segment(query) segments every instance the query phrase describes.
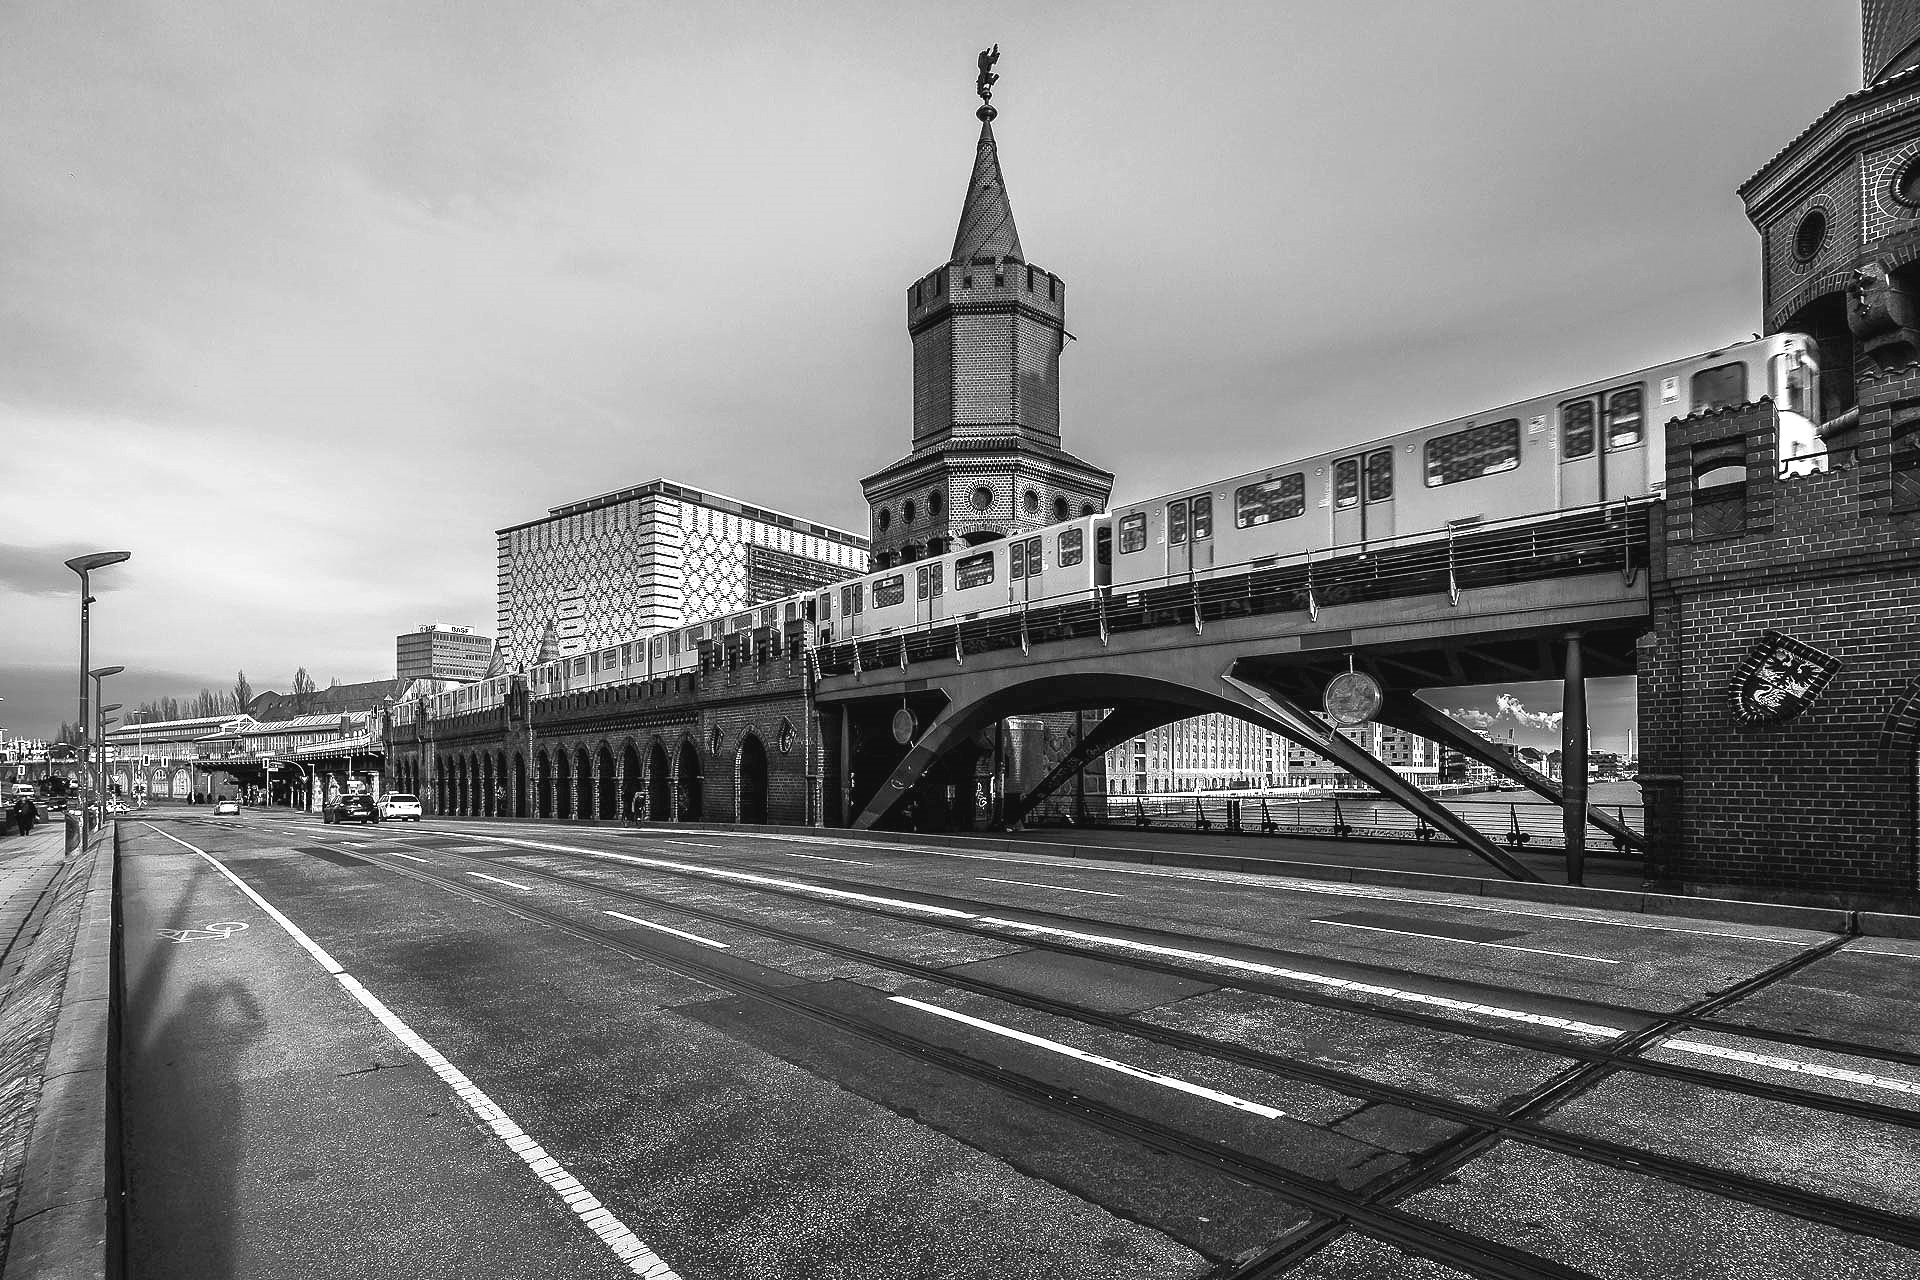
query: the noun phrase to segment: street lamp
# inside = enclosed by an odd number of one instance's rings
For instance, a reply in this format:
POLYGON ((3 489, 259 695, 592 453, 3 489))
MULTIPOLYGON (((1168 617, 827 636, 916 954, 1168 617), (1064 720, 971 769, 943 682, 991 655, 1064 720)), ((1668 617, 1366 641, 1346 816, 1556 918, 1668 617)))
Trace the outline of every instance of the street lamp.
POLYGON ((103 695, 102 681, 109 676, 119 674, 125 670, 124 666, 115 665, 92 669, 87 674, 94 680, 93 697, 95 719, 99 732, 91 734, 93 748, 92 755, 95 761, 95 781, 96 793, 102 806, 106 803, 108 787, 105 754, 105 728, 99 721, 108 709, 118 709, 118 703, 112 708, 101 707, 103 695))
POLYGON ((80 576, 82 602, 81 611, 80 689, 78 727, 82 736, 89 733, 87 687, 90 659, 90 605, 95 601, 90 592, 90 573, 95 570, 123 562, 131 558, 131 551, 110 551, 93 553, 65 560, 66 566, 80 576))

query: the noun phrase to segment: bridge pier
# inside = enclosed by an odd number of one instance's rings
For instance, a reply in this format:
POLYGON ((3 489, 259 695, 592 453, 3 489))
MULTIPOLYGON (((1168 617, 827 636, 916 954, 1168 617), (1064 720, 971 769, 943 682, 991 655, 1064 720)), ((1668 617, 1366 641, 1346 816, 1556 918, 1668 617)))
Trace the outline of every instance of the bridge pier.
POLYGON ((1587 783, 1587 747, 1588 723, 1581 632, 1569 631, 1565 638, 1565 659, 1563 681, 1562 762, 1561 770, 1565 795, 1563 807, 1563 826, 1567 882, 1577 886, 1583 884, 1584 871, 1587 783))

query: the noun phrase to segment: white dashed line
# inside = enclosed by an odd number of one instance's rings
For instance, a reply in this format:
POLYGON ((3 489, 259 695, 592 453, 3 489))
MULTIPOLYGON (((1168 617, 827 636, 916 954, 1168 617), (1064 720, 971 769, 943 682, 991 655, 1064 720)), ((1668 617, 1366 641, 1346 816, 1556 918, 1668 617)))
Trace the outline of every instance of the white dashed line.
POLYGON ((1690 1040, 1668 1040, 1654 1047, 1751 1064, 1799 1074, 1804 1074, 1920 1096, 1920 1083, 1802 1061, 1761 1054, 1690 1040))
POLYGON ((875 864, 844 859, 792 852, 788 852, 785 856, 859 866, 870 866, 875 864))
MULTIPOLYGON (((725 880, 796 890, 829 898, 864 902, 947 918, 965 920, 1018 932, 1048 936, 1290 980, 1334 990, 1554 1029, 1577 1035, 1611 1040, 1628 1034, 1626 1029, 1342 978, 1206 952, 988 916, 876 895, 847 891, 746 872, 610 852, 585 847, 500 837, 480 836, 504 844, 683 871, 725 880)), ((1795 1061, 1756 1055, 1737 1056, 1744 1051, 1723 1050, 1694 1041, 1670 1040, 1662 1043, 1681 1052, 1700 1053, 1767 1066, 1795 1061)), ((1907 1093, 1920 1092, 1920 1087, 1895 1078, 1850 1072, 1845 1078, 1857 1083, 1907 1093)), ((1828 1072, 1806 1070, 1813 1064, 1799 1063, 1785 1069, 1818 1075, 1828 1072)))
POLYGON ((1122 897, 1123 895, 1111 892, 1087 890, 1063 886, 989 877, 977 877, 980 879, 995 883, 1014 885, 1098 896, 1122 897))
POLYGON ((469 871, 465 873, 470 876, 494 882, 523 891, 531 891, 533 886, 521 884, 483 873, 469 871))
POLYGON ((1095 1065, 1270 1119, 1282 1118, 1285 1113, 1277 1109, 1174 1077, 1162 1075, 1081 1050, 1072 1046, 906 997, 892 995, 891 1001, 1095 1065))
POLYGON ((608 910, 604 913, 633 924, 677 936, 690 941, 718 949, 730 949, 730 945, 664 925, 631 916, 617 911, 608 910))
POLYGON ((201 856, 267 913, 365 1008, 451 1088, 472 1111, 549 1187, 631 1272, 648 1280, 681 1280, 668 1264, 597 1200, 478 1087, 348 973, 296 925, 212 855, 148 823, 150 829, 201 856))
POLYGON ((397 857, 425 864, 430 864, 430 860, 428 859, 405 853, 394 850, 385 850, 384 852, 389 856, 397 857))
POLYGON ((1616 964, 1622 963, 1617 960, 1516 945, 1482 941, 1340 921, 1313 919, 1310 923, 1414 937, 1435 941, 1497 948, 1601 963, 1616 964))

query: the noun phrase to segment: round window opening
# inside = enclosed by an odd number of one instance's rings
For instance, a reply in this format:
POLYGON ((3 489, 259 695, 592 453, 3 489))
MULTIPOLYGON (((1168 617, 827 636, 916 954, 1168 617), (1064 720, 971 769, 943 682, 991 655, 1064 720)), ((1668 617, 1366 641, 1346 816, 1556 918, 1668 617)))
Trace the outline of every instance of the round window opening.
POLYGON ((985 512, 992 508, 994 499, 993 490, 988 486, 982 485, 977 487, 972 491, 971 504, 976 511, 985 512))
POLYGON ((927 501, 928 510, 930 517, 938 517, 943 509, 943 495, 938 492, 929 493, 927 501))
POLYGON ((1895 177, 1892 186, 1892 194, 1895 200, 1902 205, 1912 208, 1920 208, 1920 153, 1907 160, 1895 177))
POLYGON ((903 522, 909 525, 913 524, 916 518, 917 510, 915 502, 911 499, 904 501, 902 514, 903 522))
POLYGON ((1036 491, 1029 489, 1023 494, 1023 508, 1029 515, 1039 510, 1040 500, 1036 491))
POLYGON ((1828 226, 1826 215, 1822 210, 1815 209, 1809 211, 1800 221, 1795 233, 1794 248, 1796 258, 1803 263, 1811 261, 1820 251, 1826 242, 1828 226))
POLYGON ((878 513, 877 520, 878 526, 881 531, 885 531, 890 527, 891 521, 891 515, 890 510, 886 508, 882 508, 878 513))
POLYGON ((1065 498, 1056 496, 1053 505, 1053 517, 1056 522, 1066 520, 1069 516, 1069 504, 1065 498))

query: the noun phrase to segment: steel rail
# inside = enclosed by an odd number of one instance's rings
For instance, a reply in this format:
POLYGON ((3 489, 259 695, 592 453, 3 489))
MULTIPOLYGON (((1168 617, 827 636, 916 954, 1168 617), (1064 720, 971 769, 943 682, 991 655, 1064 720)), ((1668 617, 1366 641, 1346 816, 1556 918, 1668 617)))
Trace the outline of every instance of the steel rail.
MULTIPOLYGON (((1039 1012, 1130 1035, 1169 1047, 1312 1083, 1370 1101, 1391 1104, 1484 1131, 1490 1140, 1478 1143, 1474 1156, 1501 1137, 1634 1173, 1651 1173, 1665 1180, 1920 1250, 1920 1224, 1913 1217, 1621 1143, 1550 1128, 1533 1118, 1600 1084, 1621 1069, 1616 1061, 1579 1062, 1522 1098, 1512 1111, 1504 1113, 1193 1033, 1090 1010, 935 966, 900 959, 728 914, 515 862, 513 871, 568 888, 589 888, 628 903, 660 909, 945 986, 960 988, 1039 1012)), ((1820 958, 1802 954, 1723 993, 1696 1002, 1696 1007, 1718 1007, 1820 958)), ((1656 1025, 1623 1035, 1612 1051, 1624 1057, 1671 1031, 1656 1025)), ((1406 1169, 1387 1176, 1395 1187, 1409 1176, 1406 1169)), ((470 861, 493 862, 471 854, 450 854, 470 861)), ((1461 1140, 1453 1140, 1429 1157, 1437 1158, 1461 1140)), ((1443 1173, 1470 1159, 1471 1155, 1446 1165, 1443 1173)))

